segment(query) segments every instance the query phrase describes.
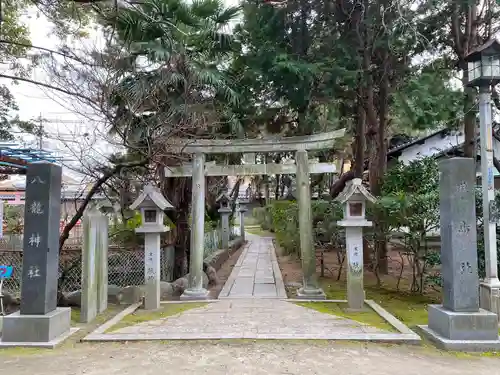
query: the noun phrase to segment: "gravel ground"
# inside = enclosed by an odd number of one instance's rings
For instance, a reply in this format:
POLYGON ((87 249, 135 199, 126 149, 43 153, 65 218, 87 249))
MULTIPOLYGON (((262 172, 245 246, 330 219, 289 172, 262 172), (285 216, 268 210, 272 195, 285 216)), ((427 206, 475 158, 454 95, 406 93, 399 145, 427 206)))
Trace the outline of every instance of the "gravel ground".
POLYGON ((235 373, 240 375, 247 374, 296 374, 305 375, 320 374, 365 375, 394 374, 401 373, 407 375, 437 374, 441 375, 500 374, 500 360, 496 358, 462 357, 414 347, 351 343, 261 341, 255 342, 237 341, 229 342, 214 342, 210 341, 157 343, 152 342, 116 344, 78 344, 73 347, 40 352, 9 350, 0 351, 0 370, 11 375, 110 375, 117 374, 124 375, 133 374, 148 375, 170 373, 224 375, 235 373))

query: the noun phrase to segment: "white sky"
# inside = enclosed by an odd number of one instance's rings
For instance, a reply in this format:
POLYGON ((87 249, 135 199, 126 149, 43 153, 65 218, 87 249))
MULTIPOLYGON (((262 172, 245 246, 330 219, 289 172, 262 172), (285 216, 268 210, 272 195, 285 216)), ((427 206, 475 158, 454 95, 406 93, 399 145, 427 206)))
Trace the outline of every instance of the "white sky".
MULTIPOLYGON (((96 130, 99 125, 76 112, 72 106, 75 101, 69 96, 32 84, 24 82, 12 84, 11 80, 0 78, 0 83, 4 83, 9 87, 17 102, 19 109, 18 114, 21 120, 31 120, 41 118, 48 120, 43 122, 44 130, 48 133, 48 137, 44 139, 43 148, 51 150, 55 150, 57 155, 63 157, 67 160, 66 164, 78 165, 83 156, 98 159, 105 155, 113 152, 114 148, 101 139, 104 130, 102 126, 96 130)), ((34 46, 56 50, 60 40, 52 33, 52 27, 45 17, 39 16, 33 11, 26 16, 26 24, 30 27, 31 41, 34 46)), ((36 81, 50 83, 50 79, 43 69, 38 68, 33 71, 31 78, 36 81)), ((36 148, 38 144, 33 136, 19 135, 21 143, 36 148)), ((85 41, 92 45, 99 45, 102 40, 96 32, 85 41)), ((225 4, 234 6, 238 4, 238 0, 224 0, 225 4)), ((65 168, 65 172, 76 177, 71 171, 65 168)), ((7 67, 0 67, 4 72, 7 67)))

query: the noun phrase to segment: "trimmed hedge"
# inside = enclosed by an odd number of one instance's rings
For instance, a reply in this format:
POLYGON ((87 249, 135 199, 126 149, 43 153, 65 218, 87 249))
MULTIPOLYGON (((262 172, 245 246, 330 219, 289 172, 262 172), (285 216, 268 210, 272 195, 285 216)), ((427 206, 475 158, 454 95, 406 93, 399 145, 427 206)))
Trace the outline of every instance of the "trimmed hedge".
MULTIPOLYGON (((287 254, 299 254, 300 250, 300 242, 298 216, 298 205, 296 201, 277 201, 266 207, 261 207, 253 209, 253 215, 264 230, 268 230, 274 232, 281 247, 287 254)), ((336 222, 342 219, 342 207, 336 201, 314 200, 312 204, 313 232, 315 242, 319 244, 334 243, 343 242, 344 234, 343 228, 337 227, 336 222)))

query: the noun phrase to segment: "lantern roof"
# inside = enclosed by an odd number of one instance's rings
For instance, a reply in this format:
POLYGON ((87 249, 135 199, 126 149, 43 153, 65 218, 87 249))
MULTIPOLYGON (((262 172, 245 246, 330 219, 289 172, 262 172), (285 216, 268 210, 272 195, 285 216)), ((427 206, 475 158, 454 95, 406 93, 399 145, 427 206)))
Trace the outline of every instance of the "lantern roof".
POLYGON ((216 202, 219 203, 226 203, 230 201, 230 197, 226 189, 217 197, 216 202))
POLYGON ((477 47, 470 52, 465 58, 465 62, 473 62, 481 60, 481 56, 487 56, 500 55, 500 45, 499 41, 495 38, 488 41, 482 45, 477 47))
POLYGON ((356 178, 347 182, 345 187, 343 191, 337 196, 335 200, 343 204, 350 200, 353 197, 359 196, 371 202, 375 202, 376 198, 366 189, 362 183, 362 179, 356 178))
POLYGON ((144 187, 143 191, 131 205, 129 209, 135 210, 139 208, 157 208, 163 211, 167 209, 174 209, 173 205, 160 193, 159 189, 150 184, 149 184, 144 187))

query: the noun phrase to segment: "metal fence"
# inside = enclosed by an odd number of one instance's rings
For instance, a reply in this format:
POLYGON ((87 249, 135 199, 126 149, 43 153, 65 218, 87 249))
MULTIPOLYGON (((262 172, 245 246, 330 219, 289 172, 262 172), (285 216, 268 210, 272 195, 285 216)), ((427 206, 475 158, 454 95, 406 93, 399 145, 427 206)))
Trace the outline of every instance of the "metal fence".
MULTIPOLYGON (((0 241, 0 251, 7 250, 22 250, 23 246, 23 233, 4 233, 0 241)), ((68 239, 66 239, 64 246, 66 248, 73 248, 81 246, 82 242, 83 234, 83 228, 81 225, 77 225, 70 231, 68 239)))
MULTIPOLYGON (((144 251, 142 247, 138 247, 134 249, 128 249, 118 248, 113 246, 108 249, 108 284, 120 286, 141 285, 144 283, 144 251)), ((82 260, 81 247, 73 249, 65 249, 61 251, 59 263, 59 272, 60 290, 64 292, 74 291, 81 288, 82 260)), ((0 248, 0 265, 12 265, 14 269, 12 277, 4 281, 4 291, 10 294, 19 296, 22 276, 22 260, 23 252, 18 248, 8 250, 4 248, 0 248)), ((220 231, 216 230, 205 234, 204 258, 216 251, 220 248, 221 240, 220 231)), ((173 266, 171 259, 167 259, 168 250, 164 248, 161 252, 161 277, 164 281, 167 275, 171 275, 173 266)), ((232 237, 238 234, 232 229, 232 237)))

